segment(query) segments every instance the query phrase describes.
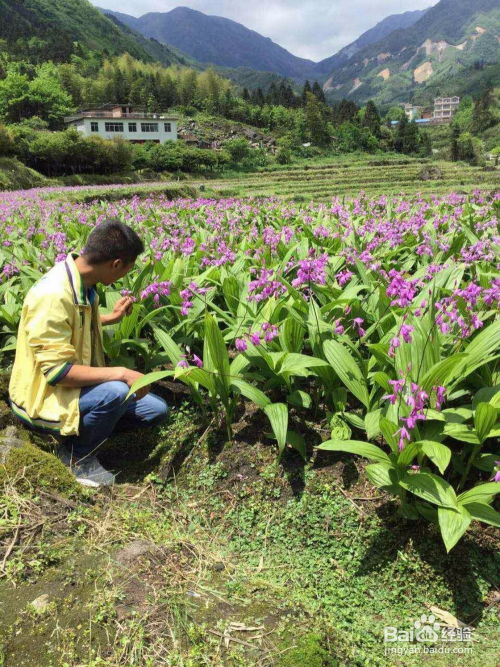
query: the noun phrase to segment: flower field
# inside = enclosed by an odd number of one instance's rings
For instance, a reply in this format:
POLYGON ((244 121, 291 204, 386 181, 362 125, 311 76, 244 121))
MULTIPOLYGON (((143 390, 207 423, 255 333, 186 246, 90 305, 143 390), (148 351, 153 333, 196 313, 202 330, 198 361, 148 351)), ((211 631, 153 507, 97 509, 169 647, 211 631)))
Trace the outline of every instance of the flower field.
POLYGON ((145 384, 166 377, 188 385, 193 401, 210 416, 216 416, 229 440, 237 413, 244 400, 256 404, 280 458, 292 447, 306 459, 316 449, 356 454, 370 461, 365 469, 371 483, 398 498, 401 515, 408 519, 424 519, 438 524, 448 552, 457 543, 473 520, 498 526, 500 516, 492 505, 500 484, 499 422, 500 396, 500 278, 498 221, 500 198, 476 191, 470 196, 451 194, 440 197, 390 198, 384 195, 303 205, 275 199, 168 200, 160 195, 109 202, 75 203, 43 199, 35 191, 0 194, 0 346, 4 367, 12 358, 21 306, 26 291, 53 263, 82 248, 90 228, 109 217, 118 217, 142 235, 147 251, 121 285, 99 289, 100 304, 109 311, 122 293, 136 297, 132 315, 105 331, 105 345, 110 364, 131 366, 146 373, 145 384), (312 442, 301 427, 305 421, 314 422, 324 437, 312 442))

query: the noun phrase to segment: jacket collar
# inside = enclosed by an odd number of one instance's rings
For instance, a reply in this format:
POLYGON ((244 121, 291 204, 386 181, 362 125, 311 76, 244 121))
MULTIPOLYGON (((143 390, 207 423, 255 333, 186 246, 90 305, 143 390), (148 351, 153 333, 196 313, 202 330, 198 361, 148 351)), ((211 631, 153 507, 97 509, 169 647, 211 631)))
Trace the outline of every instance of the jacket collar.
POLYGON ((75 260, 79 255, 75 253, 70 253, 64 262, 69 283, 72 291, 74 302, 77 305, 89 305, 87 298, 87 293, 81 276, 75 264, 75 260))

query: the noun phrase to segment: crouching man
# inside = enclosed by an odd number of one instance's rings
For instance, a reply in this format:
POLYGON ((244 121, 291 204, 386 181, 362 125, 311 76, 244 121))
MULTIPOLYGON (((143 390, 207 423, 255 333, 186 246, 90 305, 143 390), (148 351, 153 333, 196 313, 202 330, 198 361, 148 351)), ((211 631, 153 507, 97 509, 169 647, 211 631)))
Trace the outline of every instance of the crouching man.
POLYGON ((94 487, 113 484, 116 476, 102 467, 95 455, 99 447, 110 435, 116 426, 128 428, 155 425, 165 420, 168 408, 163 399, 149 392, 149 385, 126 400, 131 385, 142 377, 142 373, 123 367, 105 367, 101 325, 115 324, 132 311, 132 298, 126 297, 119 300, 109 315, 99 315, 96 283, 110 285, 124 276, 131 270, 137 257, 144 251, 143 243, 131 228, 116 220, 108 220, 94 228, 81 255, 71 254, 64 261, 57 264, 30 289, 23 304, 15 359, 9 389, 11 407, 15 415, 31 428, 62 436, 58 452, 62 461, 72 469, 79 483, 94 487))

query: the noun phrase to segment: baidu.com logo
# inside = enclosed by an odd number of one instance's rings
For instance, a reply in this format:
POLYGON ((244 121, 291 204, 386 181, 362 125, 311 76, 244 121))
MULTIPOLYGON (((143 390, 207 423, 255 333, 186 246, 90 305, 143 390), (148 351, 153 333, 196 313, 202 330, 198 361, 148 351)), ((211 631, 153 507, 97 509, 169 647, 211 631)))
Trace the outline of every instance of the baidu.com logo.
POLYGON ((473 629, 462 624, 458 627, 452 627, 444 623, 439 623, 433 614, 422 614, 413 624, 409 630, 391 626, 384 627, 385 655, 392 654, 405 655, 423 653, 472 653, 472 647, 463 645, 463 642, 471 642, 473 629))

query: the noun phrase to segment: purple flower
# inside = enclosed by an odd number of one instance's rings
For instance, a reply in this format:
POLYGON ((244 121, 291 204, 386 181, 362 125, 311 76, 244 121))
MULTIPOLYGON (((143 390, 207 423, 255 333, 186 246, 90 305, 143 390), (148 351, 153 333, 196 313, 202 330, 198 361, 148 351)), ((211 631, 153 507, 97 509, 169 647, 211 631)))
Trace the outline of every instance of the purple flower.
POLYGON ((192 358, 193 362, 197 367, 202 368, 203 366, 203 361, 195 354, 194 353, 192 358))
POLYGON ((237 351, 242 352, 246 351, 247 349, 247 344, 245 340, 241 338, 239 338, 235 340, 235 347, 237 351))
POLYGON ((180 368, 189 368, 189 364, 186 359, 182 359, 177 363, 177 367, 180 368))
POLYGON ((345 330, 344 326, 339 322, 341 322, 340 319, 337 319, 334 323, 334 330, 335 334, 340 335, 342 335, 343 334, 345 330))
POLYGON ((249 338, 251 342, 255 345, 259 345, 260 343, 260 332, 254 332, 249 334, 249 338))
POLYGON ((363 318, 357 317, 352 320, 354 326, 358 335, 360 338, 364 336, 366 332, 365 331, 363 327, 361 326, 364 322, 363 318))
POLYGON ((400 334, 405 342, 408 343, 412 342, 412 338, 411 335, 414 329, 414 327, 410 325, 403 324, 400 330, 400 334))
POLYGON ((405 427, 402 427, 396 432, 400 434, 398 445, 399 450, 402 451, 407 443, 410 441, 411 437, 409 433, 405 427))
POLYGON ((349 270, 345 270, 341 272, 340 272, 335 276, 340 286, 342 286, 346 284, 352 278, 354 274, 350 271, 349 270))
POLYGON ((435 389, 436 395, 436 410, 440 410, 443 403, 445 399, 446 391, 446 387, 442 386, 437 386, 432 388, 435 389))

